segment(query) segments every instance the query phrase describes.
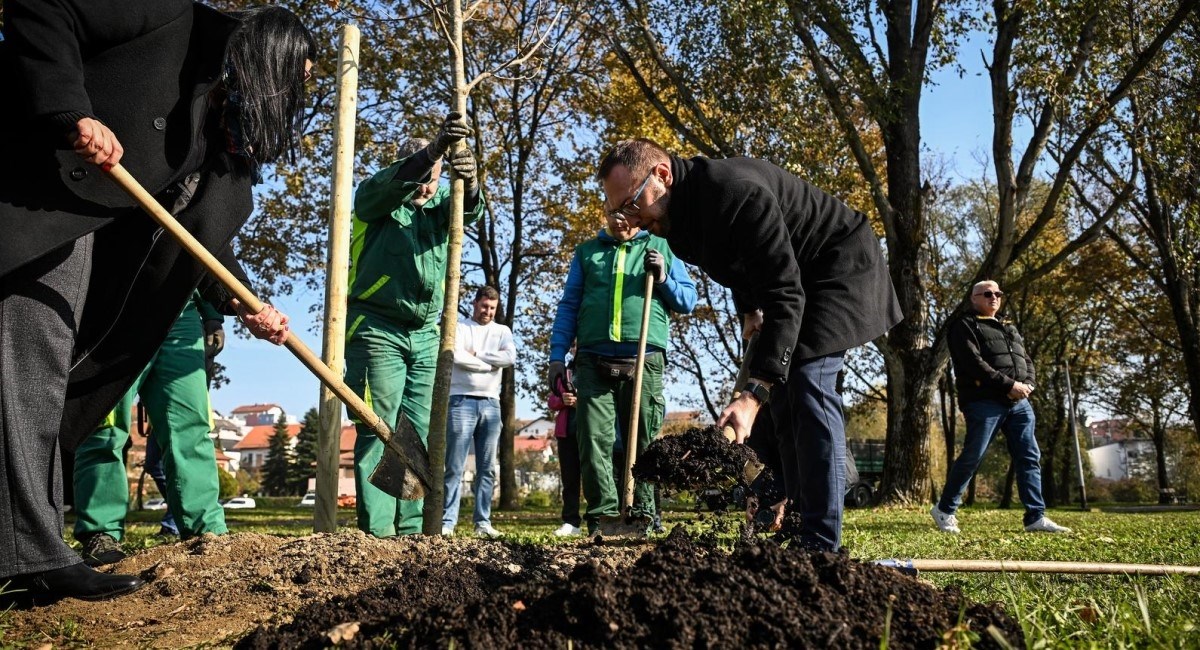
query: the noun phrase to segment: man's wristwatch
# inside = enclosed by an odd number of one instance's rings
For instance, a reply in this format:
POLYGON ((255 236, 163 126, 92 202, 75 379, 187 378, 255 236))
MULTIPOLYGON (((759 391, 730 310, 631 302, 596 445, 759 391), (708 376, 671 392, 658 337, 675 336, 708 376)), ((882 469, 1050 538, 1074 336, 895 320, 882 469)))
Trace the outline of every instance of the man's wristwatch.
POLYGON ((751 395, 760 405, 764 405, 768 403, 770 396, 771 389, 765 385, 756 381, 752 380, 746 382, 741 392, 751 395))

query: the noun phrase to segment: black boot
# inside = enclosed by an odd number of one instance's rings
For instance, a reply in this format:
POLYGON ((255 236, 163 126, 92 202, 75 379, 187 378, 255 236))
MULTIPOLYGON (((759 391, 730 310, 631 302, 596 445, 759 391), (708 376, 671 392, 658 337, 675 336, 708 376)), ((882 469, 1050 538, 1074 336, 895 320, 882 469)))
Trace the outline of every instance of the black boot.
POLYGON ((0 608, 10 603, 18 606, 47 605, 67 597, 93 601, 109 599, 135 591, 145 584, 139 577, 128 575, 116 575, 98 572, 81 562, 71 566, 36 573, 24 574, 0 580, 0 587, 3 582, 9 582, 0 596, 0 608))
POLYGON ((127 555, 122 551, 121 543, 111 536, 105 533, 95 533, 80 539, 83 546, 83 561, 90 567, 98 567, 116 563, 124 559, 127 555))

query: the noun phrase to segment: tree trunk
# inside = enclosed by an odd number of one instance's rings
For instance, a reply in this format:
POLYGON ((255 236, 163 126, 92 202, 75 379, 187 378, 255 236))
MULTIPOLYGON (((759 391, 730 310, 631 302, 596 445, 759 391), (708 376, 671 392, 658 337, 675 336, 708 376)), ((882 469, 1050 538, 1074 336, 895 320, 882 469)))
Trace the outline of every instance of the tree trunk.
POLYGON ((999 504, 999 508, 1004 509, 1008 509, 1012 507, 1013 503, 1013 497, 1015 478, 1015 464, 1010 461, 1005 477, 999 504))
POLYGON ((1152 438, 1155 450, 1156 466, 1156 477, 1160 500, 1166 495, 1170 485, 1167 468, 1166 455, 1166 441, 1167 427, 1159 413, 1159 404, 1154 404, 1155 410, 1152 427, 1152 438))
MULTIPOLYGON (((929 433, 932 427, 932 401, 937 383, 937 372, 928 368, 929 349, 902 348, 888 362, 887 394, 888 398, 886 444, 880 503, 921 503, 930 492, 929 433)), ((894 329, 887 347, 904 346, 894 329)), ((896 329, 904 328, 905 324, 901 323, 896 329)))
POLYGON ((945 481, 947 483, 955 458, 957 413, 955 404, 956 394, 952 368, 948 365, 939 382, 939 394, 941 410, 941 418, 945 447, 946 464, 945 481))
MULTIPOLYGON (((423 510, 423 534, 438 535, 441 531, 444 502, 444 485, 438 478, 445 474, 446 427, 448 418, 448 400, 453 361, 461 277, 461 262, 465 189, 463 179, 451 173, 450 217, 444 299, 440 325, 441 333, 428 435, 429 462, 434 484, 425 496, 423 510)), ((463 14, 461 0, 450 0, 447 4, 449 17, 450 51, 454 95, 452 103, 453 110, 463 115, 467 114, 467 86, 463 48, 463 14)), ((460 142, 454 145, 452 153, 467 145, 460 142)))
POLYGON ((500 494, 498 510, 514 510, 519 507, 518 488, 516 481, 514 444, 516 427, 515 368, 508 368, 503 371, 500 400, 502 424, 498 453, 500 468, 500 494))
POLYGON ((1200 300, 1188 294, 1200 293, 1195 288, 1180 280, 1167 277, 1164 282, 1175 325, 1179 336, 1189 394, 1189 412, 1197 440, 1200 441, 1200 332, 1196 331, 1200 323, 1200 300))
POLYGON ((966 496, 963 502, 963 506, 974 506, 976 501, 977 474, 972 476, 969 482, 966 496))

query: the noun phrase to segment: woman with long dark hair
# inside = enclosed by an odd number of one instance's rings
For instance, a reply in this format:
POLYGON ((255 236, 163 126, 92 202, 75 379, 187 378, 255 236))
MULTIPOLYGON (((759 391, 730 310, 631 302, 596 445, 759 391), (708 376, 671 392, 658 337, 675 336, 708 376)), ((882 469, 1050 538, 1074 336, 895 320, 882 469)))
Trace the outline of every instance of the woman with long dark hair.
POLYGON ((120 162, 206 247, 244 281, 248 280, 233 256, 231 241, 252 210, 251 188, 267 163, 295 159, 305 98, 304 86, 317 51, 314 38, 294 14, 275 6, 227 14, 184 0, 6 0, 0 54, 0 235, 0 581, 21 600, 43 602, 65 597, 102 599, 133 591, 142 585, 138 578, 91 571, 63 541, 60 453, 74 449, 119 399, 164 340, 167 331, 196 287, 230 313, 238 313, 254 335, 281 344, 288 336, 287 318, 272 308, 252 316, 205 276, 204 269, 148 219, 101 170, 120 162))

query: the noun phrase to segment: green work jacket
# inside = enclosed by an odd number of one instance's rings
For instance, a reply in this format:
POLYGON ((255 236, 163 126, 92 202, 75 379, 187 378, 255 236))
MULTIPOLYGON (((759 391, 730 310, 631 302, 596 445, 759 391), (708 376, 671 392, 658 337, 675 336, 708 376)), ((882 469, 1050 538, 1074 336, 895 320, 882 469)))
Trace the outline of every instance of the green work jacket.
MULTIPOLYGON (((448 245, 450 190, 444 185, 423 205, 418 207, 412 201, 422 183, 429 182, 432 163, 424 151, 391 164, 361 184, 355 193, 348 298, 349 337, 366 314, 377 316, 410 331, 436 325, 443 302, 448 245)), ((464 225, 474 223, 484 212, 484 202, 481 196, 467 198, 464 213, 464 225)))

